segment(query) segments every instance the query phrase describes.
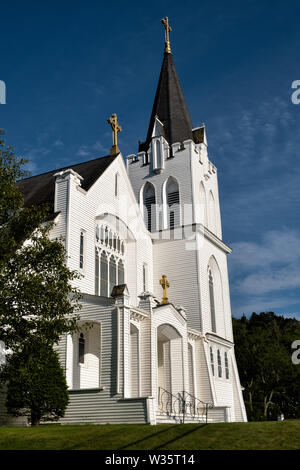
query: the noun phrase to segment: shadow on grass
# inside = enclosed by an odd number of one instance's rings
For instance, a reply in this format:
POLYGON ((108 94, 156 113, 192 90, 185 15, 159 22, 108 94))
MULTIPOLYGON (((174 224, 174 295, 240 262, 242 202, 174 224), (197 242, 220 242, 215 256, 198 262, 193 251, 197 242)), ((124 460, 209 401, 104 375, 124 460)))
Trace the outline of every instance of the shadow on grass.
POLYGON ((138 444, 154 437, 164 433, 169 432, 169 431, 177 426, 175 423, 174 425, 160 431, 150 434, 143 438, 133 442, 131 442, 121 447, 116 450, 124 450, 130 446, 138 444))
POLYGON ((165 446, 173 443, 187 436, 188 435, 193 433, 199 430, 200 429, 202 429, 209 425, 206 423, 204 424, 202 424, 193 429, 188 431, 173 439, 164 443, 161 445, 154 448, 153 450, 158 450, 165 446))
MULTIPOLYGON (((104 439, 111 435, 116 435, 116 430, 114 429, 108 432, 105 429, 105 425, 103 425, 103 432, 97 433, 97 435, 92 435, 94 436, 90 439, 86 439, 85 436, 82 436, 83 441, 67 447, 66 448, 65 450, 74 450, 82 447, 82 442, 84 442, 84 447, 86 447, 87 443, 88 443, 92 442, 96 444, 96 438, 104 438, 104 439)), ((118 433, 120 430, 120 432, 124 430, 124 429, 128 429, 127 425, 122 426, 124 427, 118 429, 118 433)), ((102 449, 101 447, 101 450, 108 450, 106 449, 102 449)), ((93 449, 96 450, 98 449, 93 449)))

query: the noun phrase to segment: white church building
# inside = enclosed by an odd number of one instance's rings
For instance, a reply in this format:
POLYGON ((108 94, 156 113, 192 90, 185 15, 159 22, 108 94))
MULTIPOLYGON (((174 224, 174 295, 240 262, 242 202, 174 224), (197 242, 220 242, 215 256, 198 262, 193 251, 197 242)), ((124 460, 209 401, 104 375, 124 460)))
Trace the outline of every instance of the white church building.
MULTIPOLYGON (((49 202, 53 205, 54 237, 63 237, 68 257, 68 265, 83 275, 73 283, 82 291, 79 333, 66 335, 57 346, 68 383, 70 402, 61 424, 92 423, 123 423, 230 422, 247 420, 234 350, 227 262, 231 249, 222 239, 222 232, 218 188, 217 169, 208 157, 205 125, 194 128, 176 72, 168 38, 169 26, 164 18, 166 30, 165 51, 146 139, 139 145, 137 154, 123 156, 117 145, 117 135, 121 129, 114 114, 110 119, 114 140, 110 155, 24 179, 20 184, 27 205, 49 202)), ((0 422, 12 422, 5 413, 4 396, 0 400, 0 422)))

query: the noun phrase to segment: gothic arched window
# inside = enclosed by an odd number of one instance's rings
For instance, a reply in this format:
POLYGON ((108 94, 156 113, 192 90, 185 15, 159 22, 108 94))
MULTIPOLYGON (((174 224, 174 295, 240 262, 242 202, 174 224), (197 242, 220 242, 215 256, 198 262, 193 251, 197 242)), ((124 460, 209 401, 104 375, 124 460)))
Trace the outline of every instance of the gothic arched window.
POLYGON ((210 358, 212 373, 214 376, 214 356, 212 347, 210 347, 210 358))
POLYGON ((156 157, 156 168, 160 169, 162 166, 162 159, 161 148, 161 144, 160 140, 157 140, 155 145, 156 157))
POLYGON ((118 284, 124 284, 124 264, 125 242, 120 239, 119 235, 112 230, 107 226, 98 224, 96 228, 95 265, 95 295, 110 297, 113 287, 118 284), (98 232, 100 234, 100 238, 96 236, 98 232))
POLYGON ((100 279, 99 276, 100 264, 99 253, 96 247, 95 249, 95 295, 99 295, 99 283, 100 279))
POLYGON ((215 306, 214 287, 214 283, 212 273, 210 269, 208 271, 209 291, 210 303, 211 323, 211 330, 216 333, 216 323, 215 306))
POLYGON ((156 205, 155 191, 154 187, 151 183, 147 182, 144 188, 143 194, 144 216, 145 224, 148 230, 148 231, 155 230, 155 203, 156 205))
POLYGON ((116 262, 114 257, 113 256, 110 258, 109 265, 109 296, 110 296, 114 286, 115 286, 117 282, 116 277, 117 272, 116 269, 116 262))
POLYGON ((229 369, 228 356, 226 351, 224 355, 225 369, 225 373, 226 379, 229 379, 229 369))
POLYGON ((82 364, 84 363, 85 347, 85 341, 83 333, 80 333, 80 335, 78 341, 78 361, 81 365, 82 364))
POLYGON ((101 256, 100 269, 100 295, 103 296, 107 297, 108 295, 108 261, 107 256, 105 252, 102 252, 101 256))
POLYGON ((168 210, 168 225, 171 229, 180 224, 180 204, 179 187, 177 182, 174 177, 170 177, 167 183, 166 188, 166 198, 168 210))
POLYGON ((118 264, 118 285, 123 284, 124 284, 124 263, 120 260, 118 264))
POLYGON ((219 348, 217 351, 218 370, 218 375, 221 379, 222 375, 222 369, 221 356, 219 348))

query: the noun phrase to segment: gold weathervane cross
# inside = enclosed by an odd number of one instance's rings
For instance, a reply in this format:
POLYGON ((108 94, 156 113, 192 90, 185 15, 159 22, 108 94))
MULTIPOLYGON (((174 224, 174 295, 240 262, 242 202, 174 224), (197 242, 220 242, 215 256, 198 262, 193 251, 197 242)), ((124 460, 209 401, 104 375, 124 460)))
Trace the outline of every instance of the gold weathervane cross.
POLYGON ((161 21, 164 26, 165 30, 165 52, 167 53, 171 53, 170 43, 169 36, 169 32, 173 31, 171 30, 173 29, 169 26, 168 17, 166 17, 161 20, 161 21))
POLYGON ((162 275, 162 279, 159 281, 161 286, 162 286, 163 290, 163 297, 161 303, 162 304, 168 304, 167 289, 168 287, 169 289, 170 285, 167 279, 166 275, 162 275))
POLYGON ((107 122, 111 125, 112 131, 113 140, 113 144, 110 150, 110 155, 115 155, 119 153, 120 153, 120 151, 117 144, 117 138, 118 132, 122 132, 122 128, 119 124, 117 120, 117 115, 113 113, 111 117, 107 119, 107 122))

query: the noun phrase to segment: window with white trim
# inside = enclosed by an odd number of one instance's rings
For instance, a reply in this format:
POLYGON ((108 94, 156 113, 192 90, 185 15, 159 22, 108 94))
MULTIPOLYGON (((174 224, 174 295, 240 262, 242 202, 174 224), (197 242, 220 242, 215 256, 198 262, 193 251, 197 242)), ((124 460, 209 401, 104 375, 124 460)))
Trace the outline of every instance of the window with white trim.
POLYGON ((95 295, 107 297, 111 296, 112 289, 115 285, 124 284, 125 280, 125 258, 125 245, 124 240, 121 240, 119 234, 106 225, 97 224, 95 230, 95 295))
POLYGON ((214 356, 212 347, 210 347, 210 359, 212 372, 213 376, 215 375, 214 364, 214 356))
POLYGON ((226 351, 224 354, 225 370, 225 375, 226 379, 229 379, 229 370, 228 355, 226 351))
POLYGON ((218 370, 218 377, 221 378, 222 376, 222 367, 221 356, 219 348, 217 351, 218 370))
POLYGON ((84 253, 85 235, 83 230, 81 230, 80 233, 80 239, 79 256, 79 268, 82 269, 84 268, 84 253))

